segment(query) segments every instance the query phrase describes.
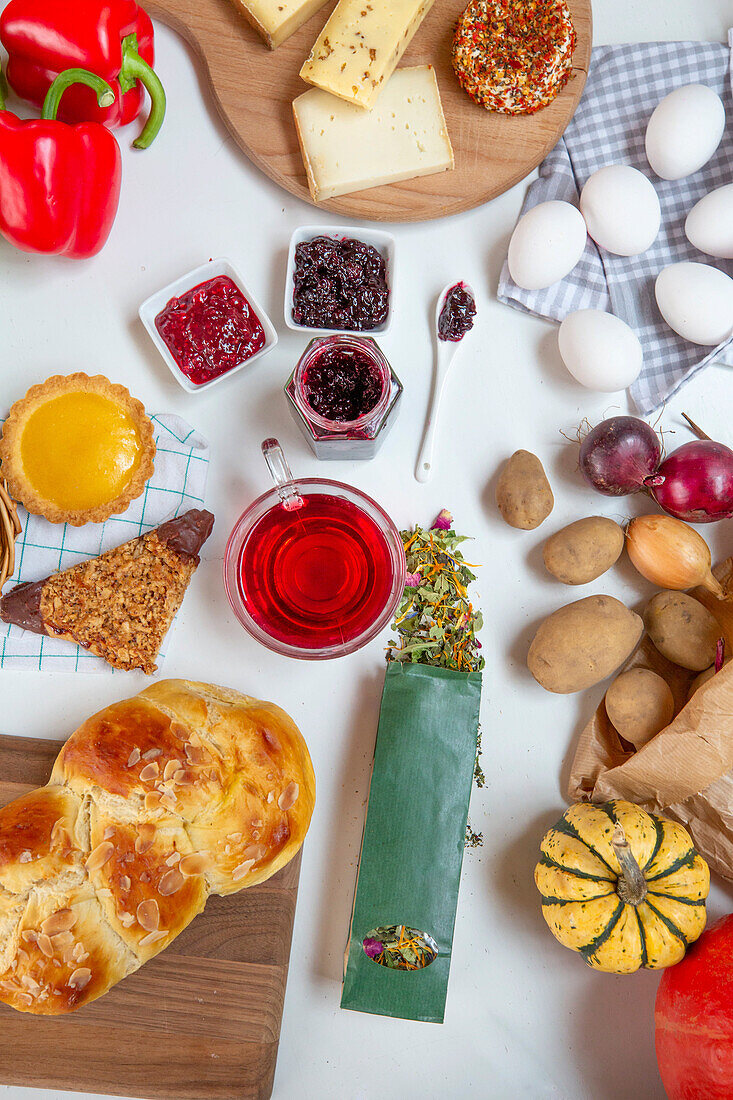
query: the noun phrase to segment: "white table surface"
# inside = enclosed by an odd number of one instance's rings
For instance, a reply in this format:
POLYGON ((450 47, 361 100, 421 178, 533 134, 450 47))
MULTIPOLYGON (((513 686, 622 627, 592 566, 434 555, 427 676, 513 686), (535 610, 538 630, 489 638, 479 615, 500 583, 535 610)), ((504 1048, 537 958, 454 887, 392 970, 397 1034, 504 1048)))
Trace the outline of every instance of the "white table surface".
MULTIPOLYGON (((158 141, 146 154, 124 148, 124 186, 119 217, 102 255, 83 263, 29 257, 0 244, 0 347, 3 408, 52 372, 99 371, 128 385, 150 411, 177 411, 212 441, 208 504, 218 517, 214 534, 173 630, 163 675, 219 682, 277 702, 294 716, 310 745, 318 781, 317 808, 306 844, 274 1095, 281 1100, 456 1100, 463 1097, 629 1100, 663 1098, 653 1048, 654 973, 619 977, 596 974, 555 942, 542 920, 532 876, 539 840, 565 807, 562 787, 575 739, 597 704, 602 688, 571 697, 551 696, 537 687, 524 666, 528 642, 538 619, 578 595, 543 576, 540 546, 549 531, 586 514, 628 515, 628 505, 594 495, 578 480, 573 450, 559 433, 626 407, 626 396, 595 395, 575 385, 559 361, 554 327, 497 304, 497 276, 525 185, 469 214, 435 223, 396 227, 401 275, 396 292, 397 321, 383 346, 406 387, 399 421, 373 463, 317 463, 290 418, 281 388, 305 341, 282 324, 284 262, 290 233, 300 224, 335 220, 281 192, 243 158, 217 117, 196 61, 174 33, 158 27, 158 70, 167 85, 170 112, 158 141), (459 529, 476 537, 469 559, 483 563, 477 587, 486 622, 483 639, 487 661, 482 714, 486 789, 474 792, 469 820, 485 837, 484 847, 466 852, 444 1026, 411 1023, 339 1010, 340 978, 384 669, 381 642, 337 663, 301 663, 273 655, 244 634, 229 611, 220 576, 224 542, 238 514, 268 485, 259 442, 278 435, 297 474, 349 480, 376 497, 401 526, 429 523, 442 506, 452 509, 459 529), (212 256, 229 255, 277 323, 281 341, 274 353, 205 396, 186 395, 173 379, 137 320, 137 305, 153 291, 212 256), (432 374, 429 316, 441 285, 465 277, 477 290, 479 318, 447 391, 433 482, 420 487, 412 477, 432 374), (541 455, 557 497, 553 516, 539 532, 517 532, 503 525, 493 505, 493 484, 499 463, 520 446, 541 455)), ((0 727, 4 733, 53 738, 67 736, 86 716, 147 683, 143 676, 4 673, 0 682, 0 727)), ((595 42, 685 38, 723 40, 733 15, 729 0, 595 0, 595 42)), ((713 365, 682 391, 666 409, 663 423, 684 439, 679 413, 687 410, 714 438, 731 439, 730 371, 713 365)), ((582 592, 609 592, 634 605, 650 591, 626 565, 582 592)), ((712 919, 731 909, 732 892, 715 883, 708 908, 712 919)), ((74 1095, 5 1087, 0 1096, 9 1100, 74 1095)), ((707 532, 716 551, 730 553, 725 524, 707 532)))

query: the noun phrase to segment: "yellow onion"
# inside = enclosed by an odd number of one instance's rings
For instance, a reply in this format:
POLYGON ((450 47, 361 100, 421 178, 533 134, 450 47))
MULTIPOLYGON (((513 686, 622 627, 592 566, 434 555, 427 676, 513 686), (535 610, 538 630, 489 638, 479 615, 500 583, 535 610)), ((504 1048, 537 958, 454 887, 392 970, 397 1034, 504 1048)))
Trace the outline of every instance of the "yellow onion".
POLYGON ((699 585, 704 587, 719 599, 725 598, 725 593, 711 571, 711 552, 706 542, 698 532, 682 521, 665 515, 648 515, 633 519, 628 526, 626 534, 626 545, 630 559, 641 575, 662 589, 673 590, 685 590, 699 585))

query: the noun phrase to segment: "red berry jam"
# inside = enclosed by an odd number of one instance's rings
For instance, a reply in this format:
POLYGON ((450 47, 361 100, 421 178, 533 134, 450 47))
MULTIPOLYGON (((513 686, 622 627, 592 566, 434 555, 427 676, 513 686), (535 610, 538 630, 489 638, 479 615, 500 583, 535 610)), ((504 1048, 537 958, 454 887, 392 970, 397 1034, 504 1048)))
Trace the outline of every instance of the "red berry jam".
POLYGON ((196 385, 201 385, 223 375, 251 357, 265 345, 266 337, 262 324, 249 303, 235 283, 228 276, 218 276, 198 285, 180 296, 172 298, 155 319, 156 327, 181 371, 196 385))
POLYGON ((384 380, 374 361, 374 357, 355 342, 349 346, 326 343, 307 366, 302 379, 302 393, 307 404, 323 418, 335 423, 352 422, 369 413, 378 405, 384 389, 384 380))
POLYGON ((440 314, 438 324, 438 334, 440 339, 445 341, 458 342, 473 326, 473 319, 476 314, 476 305, 473 297, 463 284, 457 284, 448 291, 443 308, 440 314))
POLYGON ((389 299, 385 261, 376 249, 356 239, 338 239, 322 236, 296 245, 292 315, 294 323, 307 327, 359 331, 368 331, 384 323, 388 317, 389 299))

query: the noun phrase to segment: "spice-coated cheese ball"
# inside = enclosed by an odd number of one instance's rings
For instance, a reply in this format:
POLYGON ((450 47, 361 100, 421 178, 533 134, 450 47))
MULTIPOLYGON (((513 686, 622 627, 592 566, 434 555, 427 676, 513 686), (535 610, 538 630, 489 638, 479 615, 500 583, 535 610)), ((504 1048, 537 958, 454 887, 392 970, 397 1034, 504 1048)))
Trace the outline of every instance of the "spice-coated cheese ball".
POLYGON ((458 20, 453 43, 453 66, 459 81, 469 96, 486 109, 508 114, 532 114, 551 102, 567 82, 572 70, 572 56, 578 39, 565 0, 472 0, 458 20))

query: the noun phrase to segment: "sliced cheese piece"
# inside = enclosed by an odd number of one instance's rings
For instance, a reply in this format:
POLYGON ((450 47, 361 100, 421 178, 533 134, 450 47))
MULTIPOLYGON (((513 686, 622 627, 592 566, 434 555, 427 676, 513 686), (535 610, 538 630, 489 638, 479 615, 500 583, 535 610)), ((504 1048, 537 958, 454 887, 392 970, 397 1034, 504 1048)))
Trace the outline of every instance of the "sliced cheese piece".
POLYGON ((371 109, 377 101, 383 86, 391 75, 434 0, 340 0, 299 73, 305 81, 360 107, 371 109))
POLYGON ((274 50, 297 30, 317 11, 324 6, 327 0, 234 0, 235 5, 264 39, 269 48, 274 50))
POLYGON ((310 89, 293 102, 295 120, 311 193, 316 202, 368 188, 444 171, 454 167, 453 152, 447 130, 434 68, 430 65, 398 69, 386 84, 377 106, 370 113, 346 103, 319 89, 310 89))

